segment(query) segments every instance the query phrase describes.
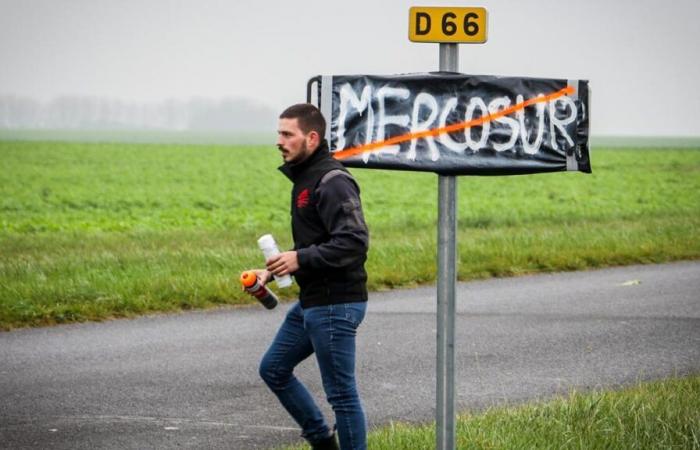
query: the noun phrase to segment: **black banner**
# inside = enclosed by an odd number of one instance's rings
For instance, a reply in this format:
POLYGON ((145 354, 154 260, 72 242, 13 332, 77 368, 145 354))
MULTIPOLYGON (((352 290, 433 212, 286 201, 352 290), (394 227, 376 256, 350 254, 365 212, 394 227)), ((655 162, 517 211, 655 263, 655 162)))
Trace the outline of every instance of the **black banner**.
POLYGON ((320 107, 329 124, 326 136, 334 156, 349 167, 425 171, 456 175, 506 175, 570 170, 590 173, 588 138, 589 134, 589 93, 587 80, 579 80, 476 76, 454 73, 426 73, 392 76, 320 76, 320 107))

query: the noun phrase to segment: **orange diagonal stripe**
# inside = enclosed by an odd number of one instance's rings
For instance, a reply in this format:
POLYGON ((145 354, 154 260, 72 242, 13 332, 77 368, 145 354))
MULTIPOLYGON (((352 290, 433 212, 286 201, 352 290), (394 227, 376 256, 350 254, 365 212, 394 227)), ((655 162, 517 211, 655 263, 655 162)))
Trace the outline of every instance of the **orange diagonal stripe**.
POLYGON ((385 146, 397 144, 419 138, 423 138, 463 130, 471 127, 480 125, 511 114, 527 107, 538 103, 547 102, 574 92, 574 87, 568 86, 560 90, 543 96, 535 97, 516 104, 502 110, 496 113, 486 115, 472 120, 458 123, 439 128, 400 135, 381 141, 374 142, 367 144, 335 152, 332 154, 335 158, 340 160, 363 153, 377 150, 385 146))

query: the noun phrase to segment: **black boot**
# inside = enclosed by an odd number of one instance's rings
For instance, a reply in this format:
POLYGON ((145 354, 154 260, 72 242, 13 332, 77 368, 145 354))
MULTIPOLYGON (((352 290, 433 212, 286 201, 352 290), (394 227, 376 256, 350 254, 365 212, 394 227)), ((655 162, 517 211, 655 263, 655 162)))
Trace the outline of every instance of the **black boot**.
POLYGON ((336 438, 335 433, 330 436, 316 443, 312 444, 312 450, 340 450, 336 438))

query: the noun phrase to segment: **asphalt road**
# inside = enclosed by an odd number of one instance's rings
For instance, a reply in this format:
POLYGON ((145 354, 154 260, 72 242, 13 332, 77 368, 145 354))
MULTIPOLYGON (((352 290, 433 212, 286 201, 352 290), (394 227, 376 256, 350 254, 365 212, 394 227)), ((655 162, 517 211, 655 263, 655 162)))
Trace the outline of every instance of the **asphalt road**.
MULTIPOLYGON (((257 364, 289 305, 271 311, 256 307, 166 315, 0 333, 0 448, 73 449, 136 449, 159 448, 253 449, 300 441, 299 432, 258 377, 257 364)), ((645 380, 700 372, 700 261, 459 283, 456 328, 457 405, 460 410, 545 398, 577 388, 617 387, 645 380)), ((358 377, 371 427, 394 420, 423 421, 434 419, 435 391, 435 287, 371 294, 369 310, 358 339, 358 377)), ((314 358, 301 364, 297 372, 325 406, 314 358)))

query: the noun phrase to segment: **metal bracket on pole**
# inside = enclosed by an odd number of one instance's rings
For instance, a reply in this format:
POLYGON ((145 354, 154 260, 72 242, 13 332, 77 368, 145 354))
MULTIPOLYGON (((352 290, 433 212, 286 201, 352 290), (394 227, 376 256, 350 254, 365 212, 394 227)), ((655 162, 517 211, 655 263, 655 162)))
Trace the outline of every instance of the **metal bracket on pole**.
POLYGON ((308 80, 307 84, 307 88, 306 103, 312 103, 313 84, 316 84, 317 88, 317 105, 320 105, 321 99, 320 91, 320 87, 322 76, 317 76, 308 80))
MULTIPOLYGON (((438 198, 438 258, 437 313, 437 350, 436 373, 437 377, 436 396, 436 430, 437 450, 455 450, 455 355, 454 351, 455 331, 456 254, 457 203, 456 192, 457 180, 455 176, 439 175, 438 198)), ((458 72, 458 44, 448 43, 440 43, 439 71, 458 72)))

